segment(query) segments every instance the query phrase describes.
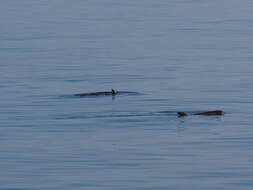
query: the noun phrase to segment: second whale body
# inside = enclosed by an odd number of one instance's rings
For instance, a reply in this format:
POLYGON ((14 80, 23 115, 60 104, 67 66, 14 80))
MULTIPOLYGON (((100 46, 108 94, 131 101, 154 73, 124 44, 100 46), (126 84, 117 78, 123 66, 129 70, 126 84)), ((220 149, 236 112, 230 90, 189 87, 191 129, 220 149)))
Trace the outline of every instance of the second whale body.
MULTIPOLYGON (((220 115, 224 115, 226 113, 224 111, 220 110, 212 110, 214 111, 210 111, 202 112, 195 113, 192 115, 198 115, 211 116, 215 116, 216 114, 216 116, 220 115)), ((183 117, 189 115, 188 113, 184 112, 177 112, 177 113, 179 117, 183 117)))

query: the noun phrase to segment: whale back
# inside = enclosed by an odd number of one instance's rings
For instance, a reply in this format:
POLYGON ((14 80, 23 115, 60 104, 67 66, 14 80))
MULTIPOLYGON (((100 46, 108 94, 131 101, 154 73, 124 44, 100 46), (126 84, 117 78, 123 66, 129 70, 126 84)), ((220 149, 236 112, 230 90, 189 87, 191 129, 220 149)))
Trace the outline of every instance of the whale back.
POLYGON ((212 111, 202 112, 194 114, 195 115, 204 115, 208 116, 217 115, 224 115, 224 112, 221 110, 216 110, 212 111))
MULTIPOLYGON (((211 116, 215 116, 216 114, 216 116, 220 115, 224 115, 226 113, 224 111, 220 110, 212 110, 214 111, 210 111, 202 112, 195 113, 192 115, 196 115, 211 116)), ((179 117, 183 117, 188 115, 188 113, 184 112, 177 112, 177 114, 179 117)))

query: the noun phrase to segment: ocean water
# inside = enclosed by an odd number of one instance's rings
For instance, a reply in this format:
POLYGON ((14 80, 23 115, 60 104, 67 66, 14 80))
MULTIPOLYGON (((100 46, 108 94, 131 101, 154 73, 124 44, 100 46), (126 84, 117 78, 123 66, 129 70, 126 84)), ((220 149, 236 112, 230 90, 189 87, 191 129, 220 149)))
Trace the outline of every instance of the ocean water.
POLYGON ((240 1, 234 0, 158 0, 128 1, 110 0, 106 1, 90 0, 23 0, 12 0, 1 3, 0 12, 0 190, 52 190, 56 189, 69 190, 186 190, 249 190, 253 188, 253 119, 252 115, 253 105, 253 53, 253 3, 249 0, 240 1), (103 91, 110 91, 111 87, 123 91, 133 91, 141 94, 134 95, 76 98, 73 94, 103 91), (227 113, 223 116, 192 116, 177 118, 176 111, 192 112, 212 110, 221 109, 227 113))

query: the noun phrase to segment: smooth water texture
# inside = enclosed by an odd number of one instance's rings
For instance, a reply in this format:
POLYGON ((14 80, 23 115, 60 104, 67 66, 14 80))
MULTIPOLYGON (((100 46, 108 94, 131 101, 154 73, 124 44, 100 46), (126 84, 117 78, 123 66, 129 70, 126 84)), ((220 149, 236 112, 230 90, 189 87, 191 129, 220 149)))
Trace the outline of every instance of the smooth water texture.
POLYGON ((52 190, 56 189, 69 190, 196 190, 249 190, 253 188, 253 119, 252 115, 253 103, 253 63, 253 3, 249 0, 240 1, 234 0, 155 0, 130 1, 109 0, 105 1, 91 0, 23 0, 11 0, 1 3, 0 12, 0 190, 52 190), (112 89, 141 93, 136 95, 93 97, 83 98, 73 97, 74 94, 104 91, 112 89), (192 112, 213 110, 215 109, 225 110, 226 114, 220 117, 191 116, 178 118, 175 112, 180 111, 192 112))

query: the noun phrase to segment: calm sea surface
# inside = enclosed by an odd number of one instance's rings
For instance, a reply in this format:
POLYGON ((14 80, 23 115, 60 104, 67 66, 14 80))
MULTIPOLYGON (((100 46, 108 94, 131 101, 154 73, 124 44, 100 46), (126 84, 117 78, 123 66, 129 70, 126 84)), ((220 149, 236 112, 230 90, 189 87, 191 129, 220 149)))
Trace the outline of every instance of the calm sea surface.
POLYGON ((9 0, 1 3, 0 12, 0 190, 169 190, 253 190, 253 34, 253 0, 155 0, 130 1, 110 0, 105 1, 93 0, 9 0), (86 92, 107 91, 112 88, 142 93, 138 95, 125 95, 113 97, 96 97, 76 98, 73 94, 86 92), (175 112, 180 111, 194 112, 221 109, 227 114, 217 117, 193 116, 178 118, 175 112))

